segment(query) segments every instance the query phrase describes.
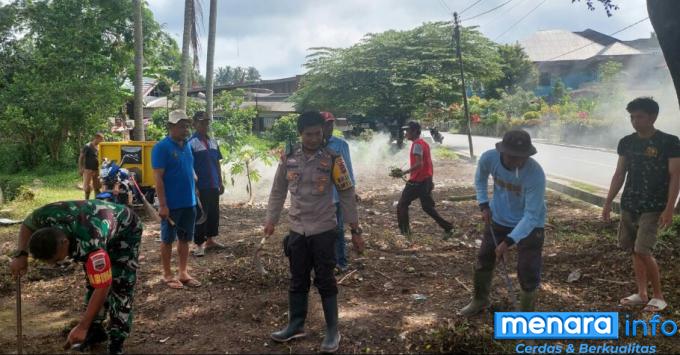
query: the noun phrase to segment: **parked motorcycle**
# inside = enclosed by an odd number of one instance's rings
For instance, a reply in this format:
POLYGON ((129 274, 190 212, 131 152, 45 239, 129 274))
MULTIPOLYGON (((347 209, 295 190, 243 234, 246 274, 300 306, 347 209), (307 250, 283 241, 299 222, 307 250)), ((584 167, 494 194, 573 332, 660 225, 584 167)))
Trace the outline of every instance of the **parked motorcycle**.
POLYGON ((125 205, 132 206, 134 198, 135 192, 133 184, 131 180, 131 174, 127 169, 122 168, 113 161, 105 159, 100 170, 100 177, 102 188, 102 192, 97 194, 96 198, 102 200, 125 205))

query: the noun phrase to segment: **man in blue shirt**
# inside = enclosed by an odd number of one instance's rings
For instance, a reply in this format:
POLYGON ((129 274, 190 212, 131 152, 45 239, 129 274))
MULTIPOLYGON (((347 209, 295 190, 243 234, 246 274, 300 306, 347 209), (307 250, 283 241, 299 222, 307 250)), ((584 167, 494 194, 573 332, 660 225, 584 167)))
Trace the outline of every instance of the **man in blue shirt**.
POLYGON ((474 293, 472 301, 459 312, 465 316, 472 316, 489 306, 489 295, 494 267, 497 262, 504 262, 504 257, 510 247, 516 244, 518 251, 518 276, 520 283, 520 311, 530 312, 534 310, 536 291, 540 283, 545 218, 546 214, 545 198, 546 178, 540 165, 530 157, 537 153, 528 133, 522 130, 512 130, 505 134, 502 141, 496 144, 496 149, 485 152, 479 159, 475 180, 476 192, 483 219, 487 226, 479 252, 474 275, 474 293), (493 200, 488 199, 488 178, 490 174, 493 178, 493 200))
POLYGON ((219 202, 220 196, 224 191, 220 162, 222 156, 216 140, 208 135, 210 124, 210 120, 206 112, 198 111, 193 115, 194 126, 196 131, 188 143, 192 150, 194 161, 194 169, 198 178, 197 185, 203 211, 207 216, 206 222, 196 226, 194 237, 195 248, 193 254, 198 257, 204 256, 207 249, 223 249, 223 245, 213 240, 218 236, 219 222, 219 202))
MULTIPOLYGON (((353 185, 356 186, 348 143, 344 139, 333 136, 334 123, 335 119, 334 115, 329 112, 320 112, 325 121, 323 132, 327 147, 343 157, 353 185)), ((344 226, 344 222, 339 200, 337 189, 333 186, 333 201, 336 207, 337 228, 336 253, 336 265, 340 272, 345 272, 348 268, 348 262, 346 252, 344 226)), ((355 198, 358 200, 358 196, 355 198)))
POLYGON ((189 275, 187 269, 189 249, 189 242, 193 240, 196 215, 196 207, 194 162, 191 149, 187 141, 190 131, 191 122, 183 110, 176 110, 169 113, 168 128, 169 134, 154 146, 152 152, 152 164, 156 185, 156 190, 159 202, 159 214, 161 218, 161 258, 164 275, 163 279, 165 284, 170 288, 181 289, 185 285, 193 287, 200 286, 200 282, 189 275), (175 278, 170 266, 172 247, 174 240, 178 239, 177 249, 179 258, 178 278, 175 278))

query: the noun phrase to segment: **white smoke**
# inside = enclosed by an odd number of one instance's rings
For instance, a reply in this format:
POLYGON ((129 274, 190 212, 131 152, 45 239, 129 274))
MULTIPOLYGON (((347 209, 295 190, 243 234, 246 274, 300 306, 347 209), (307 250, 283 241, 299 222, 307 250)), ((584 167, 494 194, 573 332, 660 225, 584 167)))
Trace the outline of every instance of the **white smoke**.
MULTIPOLYGON (((390 135, 385 133, 376 133, 370 141, 352 139, 348 140, 353 170, 359 191, 363 191, 369 187, 373 187, 377 182, 384 181, 383 186, 394 184, 403 185, 402 181, 391 179, 388 175, 391 167, 408 168, 408 142, 404 143, 404 148, 398 150, 394 144, 390 144, 390 135)), ((222 167, 226 182, 224 195, 222 195, 221 202, 227 204, 248 202, 247 181, 245 174, 241 174, 233 176, 230 173, 230 163, 222 167), (233 186, 230 179, 234 181, 233 186)), ((254 203, 266 203, 271 190, 278 163, 278 158, 271 166, 267 166, 261 161, 256 161, 252 168, 257 170, 261 177, 259 181, 253 183, 254 203)))

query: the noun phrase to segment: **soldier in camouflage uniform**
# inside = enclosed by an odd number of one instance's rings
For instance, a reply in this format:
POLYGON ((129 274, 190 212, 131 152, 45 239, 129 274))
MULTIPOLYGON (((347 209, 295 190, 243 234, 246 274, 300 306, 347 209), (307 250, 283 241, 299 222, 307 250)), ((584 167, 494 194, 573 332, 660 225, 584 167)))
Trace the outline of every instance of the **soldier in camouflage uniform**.
POLYGON ((16 276, 26 271, 27 265, 27 246, 34 258, 50 262, 57 262, 69 256, 75 260, 83 263, 88 282, 85 300, 87 309, 78 325, 71 330, 67 340, 67 345, 83 344, 82 346, 105 341, 107 337, 102 326, 107 311, 109 315, 108 332, 110 353, 121 353, 124 340, 129 336, 132 320, 132 306, 142 229, 142 225, 138 217, 129 207, 97 200, 73 201, 52 203, 37 209, 23 221, 19 234, 18 251, 11 265, 12 271, 16 276))

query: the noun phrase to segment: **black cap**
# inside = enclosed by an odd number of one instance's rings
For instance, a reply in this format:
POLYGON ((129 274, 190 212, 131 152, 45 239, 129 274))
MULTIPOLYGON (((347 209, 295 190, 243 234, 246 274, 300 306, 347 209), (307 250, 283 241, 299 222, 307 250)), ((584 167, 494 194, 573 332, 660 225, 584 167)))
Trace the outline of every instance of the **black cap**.
POLYGON ((512 130, 505 133, 502 141, 496 144, 496 148, 499 152, 507 154, 511 156, 520 157, 529 157, 537 153, 536 148, 532 145, 530 135, 524 130, 516 129, 518 130, 512 130))
POLYGON ((401 128, 404 129, 408 129, 414 131, 418 131, 418 133, 421 129, 421 125, 417 122, 413 121, 411 121, 406 124, 406 125, 401 128))

